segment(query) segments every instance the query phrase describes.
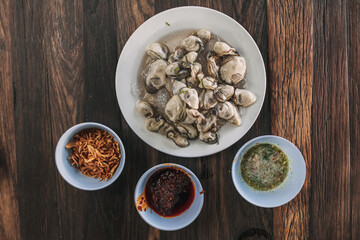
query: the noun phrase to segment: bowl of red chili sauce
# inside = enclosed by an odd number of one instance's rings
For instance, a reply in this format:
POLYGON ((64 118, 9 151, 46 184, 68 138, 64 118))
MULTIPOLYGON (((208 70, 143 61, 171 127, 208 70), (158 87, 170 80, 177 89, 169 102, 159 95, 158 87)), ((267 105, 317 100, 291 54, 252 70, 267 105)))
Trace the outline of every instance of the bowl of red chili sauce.
POLYGON ((153 167, 144 173, 137 184, 134 195, 136 208, 141 217, 151 226, 161 230, 172 231, 184 228, 193 222, 197 217, 202 209, 204 198, 204 192, 200 182, 194 173, 185 167, 177 164, 169 163, 165 163, 153 167))

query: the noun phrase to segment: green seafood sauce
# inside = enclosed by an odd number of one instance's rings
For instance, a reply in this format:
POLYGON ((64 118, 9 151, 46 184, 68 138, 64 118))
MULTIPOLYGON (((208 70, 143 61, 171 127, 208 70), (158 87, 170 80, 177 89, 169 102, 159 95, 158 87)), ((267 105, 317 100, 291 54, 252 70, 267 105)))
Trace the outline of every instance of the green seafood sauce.
POLYGON ((280 185, 285 179, 289 170, 289 161, 287 156, 281 149, 276 146, 272 144, 266 143, 257 144, 247 150, 242 159, 240 168, 241 170, 241 174, 245 182, 251 187, 257 190, 265 191, 270 190, 280 185))

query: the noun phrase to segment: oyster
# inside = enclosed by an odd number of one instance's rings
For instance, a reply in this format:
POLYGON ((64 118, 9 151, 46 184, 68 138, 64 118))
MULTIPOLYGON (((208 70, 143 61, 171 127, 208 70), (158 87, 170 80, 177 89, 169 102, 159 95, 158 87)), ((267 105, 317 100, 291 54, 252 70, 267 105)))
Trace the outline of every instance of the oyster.
POLYGON ((228 57, 223 63, 223 64, 220 69, 220 75, 223 81, 224 80, 226 83, 231 84, 236 84, 242 80, 244 79, 246 72, 246 63, 244 58, 243 57, 235 56, 231 56, 233 57, 228 57))
POLYGON ((194 78, 196 78, 198 74, 202 73, 202 65, 200 63, 196 62, 191 66, 191 76, 194 78))
POLYGON ((163 135, 164 135, 170 139, 172 139, 175 144, 181 147, 187 147, 189 144, 188 139, 184 137, 179 134, 172 125, 166 122, 159 128, 159 133, 163 135))
POLYGON ((179 61, 182 59, 185 53, 185 49, 181 47, 176 47, 173 53, 171 53, 168 59, 168 62, 171 63, 179 61))
POLYGON ((164 119, 160 118, 156 118, 150 117, 145 120, 145 125, 148 130, 154 132, 158 132, 160 128, 164 125, 165 122, 164 119))
POLYGON ((233 96, 234 92, 234 88, 233 86, 221 84, 221 85, 217 86, 219 87, 214 91, 214 94, 217 100, 221 102, 224 102, 228 100, 233 96))
POLYGON ((187 87, 186 84, 183 83, 183 82, 175 80, 171 80, 173 81, 172 86, 172 93, 175 95, 179 95, 181 90, 182 89, 187 87))
POLYGON ((191 35, 182 40, 180 44, 181 44, 181 46, 185 48, 186 51, 190 52, 195 51, 195 52, 200 51, 202 51, 204 49, 204 45, 202 41, 199 37, 193 36, 191 35))
POLYGON ((187 78, 186 79, 187 85, 191 87, 193 87, 198 86, 198 85, 200 82, 198 78, 195 78, 191 76, 187 78))
POLYGON ((139 94, 141 100, 136 103, 136 110, 146 118, 145 125, 148 130, 164 135, 180 147, 185 147, 189 145, 189 139, 194 139, 198 137, 202 141, 210 144, 217 142, 219 137, 216 132, 228 122, 237 126, 241 124, 240 107, 248 107, 256 101, 255 95, 249 91, 244 89, 245 85, 246 65, 245 59, 241 57, 237 51, 225 42, 220 41, 218 36, 205 29, 199 29, 180 41, 179 45, 171 52, 167 46, 162 43, 156 42, 149 44, 146 49, 147 56, 145 66, 140 75, 138 84, 141 88, 139 94))
POLYGON ((208 109, 212 108, 216 106, 218 102, 216 99, 212 90, 203 90, 200 94, 199 99, 200 97, 200 108, 204 109, 208 109))
POLYGON ((185 147, 189 146, 189 142, 187 138, 182 136, 179 134, 175 134, 172 136, 168 138, 171 138, 176 145, 180 147, 185 147))
POLYGON ((197 137, 198 133, 195 127, 192 125, 191 124, 179 123, 176 127, 176 128, 181 135, 187 138, 191 139, 195 139, 197 137))
POLYGON ((209 74, 213 77, 217 79, 219 79, 219 62, 220 60, 218 56, 216 56, 215 52, 212 51, 208 52, 208 53, 206 57, 207 59, 207 69, 209 74))
POLYGON ((216 115, 210 114, 205 118, 205 121, 201 121, 203 122, 197 124, 197 128, 199 132, 206 132, 213 128, 216 128, 217 120, 217 119, 216 115))
POLYGON ((235 90, 234 99, 234 103, 243 107, 247 107, 254 103, 256 100, 256 96, 251 92, 247 90, 243 89, 237 89, 235 90))
POLYGON ((182 88, 180 92, 180 96, 181 98, 190 108, 194 109, 198 109, 199 107, 199 99, 198 94, 196 90, 191 88, 192 89, 185 87, 187 88, 182 88))
POLYGON ((228 121, 232 123, 237 126, 240 126, 241 124, 241 118, 240 113, 238 107, 236 107, 233 103, 229 103, 233 106, 234 112, 233 118, 232 116, 228 121))
POLYGON ((216 80, 212 77, 211 77, 207 76, 209 77, 204 77, 201 82, 198 86, 199 88, 203 88, 207 89, 214 90, 218 87, 216 80))
POLYGON ((211 32, 210 31, 205 29, 200 29, 202 30, 199 30, 196 34, 199 38, 206 42, 210 40, 211 36, 211 32))
POLYGON ((146 89, 149 93, 153 93, 157 92, 160 88, 164 87, 166 82, 165 71, 167 64, 164 60, 160 59, 159 59, 154 62, 150 64, 149 71, 146 77, 146 89))
POLYGON ((165 109, 165 113, 168 119, 172 122, 178 122, 185 118, 186 114, 186 106, 185 104, 178 95, 174 95, 167 103, 165 109))
POLYGON ((150 44, 146 47, 146 51, 149 56, 153 59, 155 60, 158 59, 167 59, 167 54, 168 56, 169 51, 166 45, 161 43, 155 42, 150 44))
POLYGON ((236 110, 233 104, 228 101, 227 101, 223 103, 218 103, 216 106, 217 115, 221 118, 227 120, 228 120, 234 116, 236 110))
POLYGON ((209 144, 213 144, 217 142, 218 142, 218 137, 216 133, 212 132, 203 132, 205 133, 200 132, 199 137, 200 140, 204 142, 209 144))
POLYGON ((175 78, 180 79, 188 77, 190 75, 188 71, 187 70, 182 68, 181 64, 178 62, 173 62, 167 66, 165 71, 166 75, 172 78, 175 78))
POLYGON ((186 54, 182 59, 182 60, 181 64, 183 68, 191 68, 192 65, 196 60, 198 56, 198 53, 194 52, 190 52, 186 54))
POLYGON ((231 55, 238 55, 235 49, 230 47, 229 45, 223 42, 216 42, 214 45, 214 51, 218 56, 231 55))
POLYGON ((147 118, 155 116, 154 115, 154 111, 152 107, 149 103, 139 100, 136 104, 136 110, 140 113, 147 118))
POLYGON ((199 110, 191 109, 186 109, 186 117, 183 123, 187 124, 191 124, 195 123, 197 124, 203 122, 205 120, 205 116, 198 111, 199 110))

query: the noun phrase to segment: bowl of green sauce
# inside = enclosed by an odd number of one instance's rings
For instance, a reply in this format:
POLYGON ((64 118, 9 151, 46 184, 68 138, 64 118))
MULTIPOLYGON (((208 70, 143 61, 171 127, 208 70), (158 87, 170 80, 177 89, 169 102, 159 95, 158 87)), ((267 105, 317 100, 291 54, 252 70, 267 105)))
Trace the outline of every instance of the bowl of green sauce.
POLYGON ((237 190, 242 197, 249 202, 257 206, 268 208, 278 207, 287 203, 293 199, 300 191, 304 183, 306 175, 306 168, 304 159, 298 148, 291 142, 283 138, 272 135, 266 135, 252 139, 241 147, 235 157, 232 166, 232 179, 237 190))

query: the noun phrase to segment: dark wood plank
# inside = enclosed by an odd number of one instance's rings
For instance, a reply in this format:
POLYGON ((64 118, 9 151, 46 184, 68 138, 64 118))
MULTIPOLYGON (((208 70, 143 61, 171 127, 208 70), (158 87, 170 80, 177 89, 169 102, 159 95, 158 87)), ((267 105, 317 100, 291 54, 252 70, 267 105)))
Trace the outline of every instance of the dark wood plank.
POLYGON ((313 38, 312 31, 312 5, 310 1, 268 1, 269 52, 270 76, 269 80, 270 84, 270 96, 272 133, 290 140, 298 147, 304 156, 307 168, 307 177, 303 188, 299 195, 289 203, 281 207, 274 209, 274 239, 307 239, 309 236, 309 208, 311 165, 311 115, 313 70, 312 45, 313 38))
MULTIPOLYGON (((230 189, 232 201, 225 204, 228 205, 227 210, 230 217, 231 226, 232 224, 230 239, 247 239, 244 237, 255 233, 254 237, 264 235, 269 236, 273 236, 273 210, 264 208, 257 207, 249 203, 239 195, 235 188, 230 189)), ((268 57, 268 37, 267 14, 267 5, 266 1, 233 1, 231 5, 227 7, 231 13, 229 15, 242 25, 251 35, 257 44, 261 52, 265 64, 265 68, 268 69, 268 57)), ((270 111, 269 86, 267 86, 267 91, 262 110, 258 118, 253 126, 245 136, 233 146, 231 147, 231 151, 226 159, 220 159, 220 161, 228 161, 227 159, 233 159, 238 149, 246 142, 255 137, 262 135, 270 134, 271 126, 269 120, 271 116, 270 111)), ((221 176, 221 172, 218 172, 218 176, 221 176)), ((232 161, 229 165, 229 169, 231 167, 232 161)), ((232 181, 228 183, 233 185, 232 181)), ((266 83, 270 83, 268 79, 266 83)), ((220 239, 222 239, 220 234, 220 239)))
POLYGON ((360 181, 360 126, 360 52, 359 45, 360 47, 360 1, 350 1, 347 5, 348 36, 348 41, 347 50, 349 62, 348 69, 349 91, 349 101, 350 135, 350 140, 351 180, 350 178, 351 188, 350 190, 351 194, 351 223, 352 239, 357 239, 360 235, 360 189, 358 184, 360 181))
POLYGON ((347 1, 318 1, 314 3, 314 49, 314 75, 312 121, 311 136, 312 140, 311 153, 313 157, 311 168, 313 174, 311 178, 312 184, 310 217, 311 215, 310 228, 313 239, 351 239, 350 186, 350 137, 349 114, 349 98, 348 63, 347 46, 348 30, 346 13, 347 1))
POLYGON ((40 2, 23 2, 17 1, 13 8, 15 11, 13 17, 17 20, 12 23, 16 26, 16 30, 13 34, 13 53, 14 59, 12 65, 16 70, 17 74, 13 81, 15 92, 15 109, 16 142, 17 174, 18 179, 16 192, 19 204, 19 211, 21 231, 20 230, 21 238, 46 238, 50 239, 58 237, 60 233, 59 228, 59 220, 57 212, 56 191, 56 171, 53 159, 53 154, 51 128, 49 96, 48 93, 49 85, 47 79, 45 57, 42 50, 44 47, 44 5, 40 2))
MULTIPOLYGON (((48 91, 51 123, 50 130, 52 134, 52 151, 54 152, 58 140, 65 131, 72 126, 80 122, 84 121, 84 86, 85 82, 84 71, 83 18, 83 9, 81 1, 75 1, 70 4, 60 0, 45 3, 44 9, 46 18, 44 19, 45 37, 45 45, 43 49, 45 53, 46 62, 47 76, 49 87, 48 91)), ((87 200, 88 194, 84 191, 78 190, 71 186, 63 180, 59 173, 56 173, 56 180, 52 182, 56 195, 56 200, 58 207, 59 222, 60 234, 64 239, 80 239, 87 236, 87 225, 89 217, 88 212, 87 200)), ((54 162, 54 157, 49 158, 54 162)))
MULTIPOLYGON (((144 172, 151 167, 159 163, 159 153, 146 144, 136 136, 124 119, 122 115, 117 117, 120 119, 119 125, 120 137, 127 140, 123 142, 126 150, 127 162, 123 171, 127 174, 122 174, 116 184, 120 182, 123 196, 121 210, 122 223, 127 223, 120 225, 120 233, 121 238, 130 239, 159 239, 160 231, 151 227, 142 220, 135 208, 133 196, 136 184, 139 179, 144 172)), ((128 0, 124 1, 117 1, 115 10, 117 43, 117 52, 119 56, 123 47, 130 36, 142 23, 155 14, 154 1, 133 1, 128 0)), ((114 67, 113 71, 117 70, 114 67)), ((117 110, 120 107, 116 106, 117 110)))
POLYGON ((17 173, 16 150, 15 134, 14 113, 15 96, 13 82, 14 78, 18 76, 16 69, 13 64, 16 58, 13 55, 14 44, 12 40, 16 37, 13 33, 17 30, 14 24, 14 2, 4 1, 0 1, 0 61, 1 65, 0 72, 0 87, 1 91, 0 98, 0 239, 20 239, 20 225, 18 205, 18 199, 16 193, 17 173))
POLYGON ((21 231, 21 238, 48 239, 58 238, 60 234, 56 188, 56 178, 57 172, 54 162, 54 153, 51 127, 52 123, 50 113, 49 84, 46 69, 46 62, 43 50, 45 46, 44 35, 45 31, 44 24, 45 17, 44 4, 39 1, 28 1, 22 2, 16 1, 14 17, 17 21, 13 21, 17 30, 14 34, 14 53, 16 57, 12 63, 19 75, 14 79, 15 95, 16 154, 18 170, 17 174, 18 178, 17 191, 21 231))

